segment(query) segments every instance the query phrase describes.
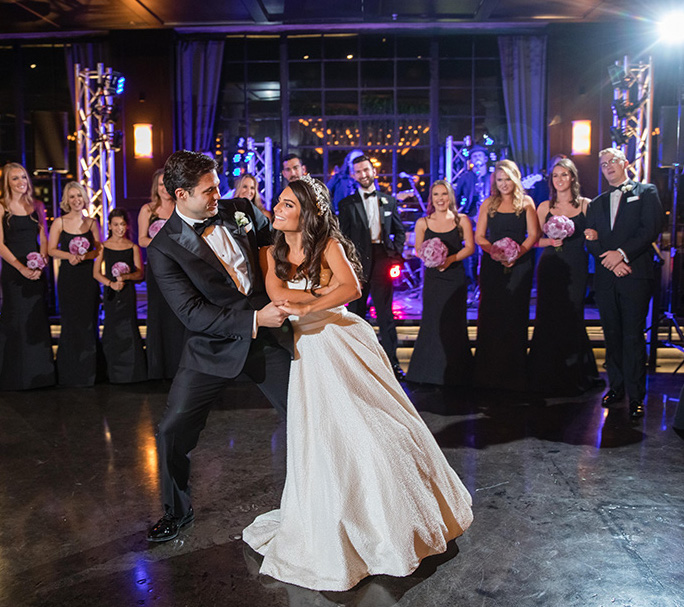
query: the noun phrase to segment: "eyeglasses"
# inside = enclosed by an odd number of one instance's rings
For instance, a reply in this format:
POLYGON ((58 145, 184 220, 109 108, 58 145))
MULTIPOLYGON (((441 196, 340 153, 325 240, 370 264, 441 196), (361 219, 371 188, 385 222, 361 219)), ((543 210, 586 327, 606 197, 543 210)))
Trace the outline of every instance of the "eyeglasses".
POLYGON ((607 168, 609 165, 613 165, 617 164, 621 162, 621 160, 616 157, 612 157, 610 161, 602 162, 600 163, 600 167, 603 169, 607 168))

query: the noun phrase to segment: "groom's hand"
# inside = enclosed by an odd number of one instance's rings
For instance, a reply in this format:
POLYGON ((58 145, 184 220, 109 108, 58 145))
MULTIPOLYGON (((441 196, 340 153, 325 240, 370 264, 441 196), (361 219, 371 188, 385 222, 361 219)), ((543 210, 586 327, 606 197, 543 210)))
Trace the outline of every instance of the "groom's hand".
POLYGON ((257 311, 256 315, 257 321, 257 327, 280 327, 287 318, 289 314, 277 306, 275 302, 271 302, 263 308, 257 311))

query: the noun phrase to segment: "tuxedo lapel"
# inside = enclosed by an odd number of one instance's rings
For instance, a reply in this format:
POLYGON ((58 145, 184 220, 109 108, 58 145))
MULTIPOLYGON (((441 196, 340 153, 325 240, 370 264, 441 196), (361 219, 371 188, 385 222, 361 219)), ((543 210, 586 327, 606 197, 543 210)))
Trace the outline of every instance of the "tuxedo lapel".
POLYGON ((247 265, 248 276, 250 281, 251 289, 253 289, 255 283, 256 275, 255 268, 259 261, 255 258, 256 242, 252 243, 251 235, 255 238, 255 228, 253 223, 249 217, 248 218, 252 224, 252 228, 248 234, 244 228, 237 225, 233 215, 226 213, 223 217, 223 224, 230 232, 233 238, 245 257, 247 265))
POLYGON ((177 243, 191 254, 201 259, 218 271, 227 275, 227 272, 211 249, 201 236, 197 234, 193 228, 175 214, 166 222, 171 224, 168 231, 169 238, 177 243))
POLYGON ((367 228, 369 227, 369 221, 364 202, 361 194, 358 190, 354 195, 353 203, 360 220, 363 226, 367 228))
POLYGON ((630 180, 625 184, 629 184, 633 187, 628 191, 623 191, 621 195, 618 207, 616 213, 614 224, 612 229, 615 231, 617 227, 624 210, 628 198, 635 196, 639 197, 639 184, 638 184, 630 180))

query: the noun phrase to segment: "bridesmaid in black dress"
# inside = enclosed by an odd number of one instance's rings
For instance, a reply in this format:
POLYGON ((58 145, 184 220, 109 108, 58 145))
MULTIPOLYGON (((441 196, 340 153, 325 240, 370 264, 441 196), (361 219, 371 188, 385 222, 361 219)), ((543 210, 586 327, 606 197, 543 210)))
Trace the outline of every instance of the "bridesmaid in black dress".
POLYGON ((496 163, 491 189, 492 195, 484 201, 480 209, 474 241, 483 249, 480 276, 481 301, 479 306, 477 343, 474 382, 481 387, 505 390, 523 391, 527 389, 526 370, 530 296, 533 274, 533 257, 531 251, 540 235, 540 229, 533 201, 524 192, 518 167, 511 160, 503 160, 496 163), (510 262, 497 262, 490 257, 491 244, 507 236, 520 245, 518 258, 510 262))
POLYGON ((247 199, 255 205, 272 223, 273 219, 273 215, 272 212, 266 209, 261 198, 258 187, 258 183, 255 176, 249 173, 245 173, 239 178, 235 184, 234 197, 247 199))
POLYGON ((462 261, 474 253, 474 240, 471 222, 466 215, 457 213, 453 187, 446 180, 437 180, 431 187, 427 215, 416 222, 415 231, 415 247, 417 252, 425 240, 437 238, 448 247, 448 256, 444 264, 435 268, 424 268, 423 309, 419 333, 411 359, 406 379, 413 382, 441 385, 464 385, 470 383, 472 376, 472 357, 467 328, 467 279, 462 261))
POLYGON ((95 263, 93 273, 95 279, 105 286, 104 297, 104 324, 102 343, 106 360, 109 379, 110 383, 129 383, 147 380, 146 361, 138 326, 136 294, 134 282, 143 279, 142 261, 139 247, 128 238, 128 214, 124 209, 116 208, 109 215, 109 238, 105 241, 102 250, 95 263), (104 274, 101 272, 104 263, 104 274))
MULTIPOLYGON (((149 379, 173 379, 178 368, 185 340, 185 327, 168 305, 153 275, 151 266, 147 264, 145 278, 147 286, 147 309, 145 349, 146 353, 149 379)), ((138 243, 140 247, 147 248, 158 231, 164 223, 174 213, 175 203, 164 187, 163 180, 164 169, 158 169, 153 176, 150 201, 141 208, 138 217, 138 243)))
POLYGON ((58 383, 62 386, 93 386, 96 380, 100 355, 98 316, 100 297, 99 285, 93 277, 93 261, 98 255, 101 247, 100 226, 97 219, 87 216, 87 209, 90 204, 85 188, 79 182, 70 182, 65 186, 60 206, 64 214, 53 221, 49 234, 48 251, 51 256, 60 260, 57 288, 61 323, 61 330, 57 358, 58 383))
POLYGON ((584 302, 588 272, 588 256, 584 246, 587 208, 590 199, 581 197, 577 170, 573 162, 567 158, 558 161, 553 167, 549 183, 550 200, 541 203, 538 209, 539 222, 542 226, 553 216, 566 216, 574 222, 575 229, 572 235, 562 240, 556 240, 546 237, 540 239, 538 246, 544 248, 537 267, 537 302, 535 328, 529 355, 529 381, 531 390, 558 396, 569 396, 579 394, 597 385, 599 378, 594 356, 585 328, 584 315, 584 302))
POLYGON ((46 296, 47 282, 43 271, 33 264, 44 265, 47 255, 47 244, 45 210, 42 203, 33 199, 31 183, 28 174, 22 165, 10 162, 2 169, 2 190, 0 194, 0 255, 3 261, 0 279, 2 287, 2 309, 0 313, 0 390, 22 390, 55 385, 55 374, 46 296))

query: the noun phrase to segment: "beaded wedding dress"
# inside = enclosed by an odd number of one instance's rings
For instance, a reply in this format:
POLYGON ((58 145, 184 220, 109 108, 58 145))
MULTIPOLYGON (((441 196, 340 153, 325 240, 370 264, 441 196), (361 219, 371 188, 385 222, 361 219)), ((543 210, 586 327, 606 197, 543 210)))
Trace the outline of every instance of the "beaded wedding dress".
MULTIPOLYGON (((295 335, 295 357, 290 370, 287 428, 287 476, 279 509, 260 515, 244 530, 243 539, 264 558, 259 572, 289 583, 316 590, 341 591, 351 588, 366 576, 378 574, 405 576, 413 572, 425 557, 446 551, 448 541, 461 535, 472 521, 471 497, 394 376, 392 368, 370 325, 341 306, 292 319, 295 335)), ((304 282, 290 283, 290 288, 305 288, 304 282)))

